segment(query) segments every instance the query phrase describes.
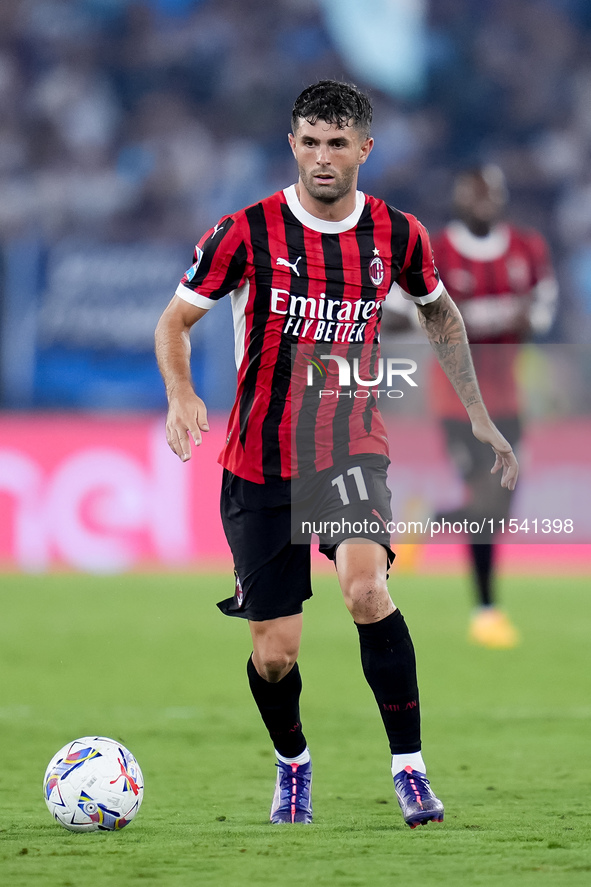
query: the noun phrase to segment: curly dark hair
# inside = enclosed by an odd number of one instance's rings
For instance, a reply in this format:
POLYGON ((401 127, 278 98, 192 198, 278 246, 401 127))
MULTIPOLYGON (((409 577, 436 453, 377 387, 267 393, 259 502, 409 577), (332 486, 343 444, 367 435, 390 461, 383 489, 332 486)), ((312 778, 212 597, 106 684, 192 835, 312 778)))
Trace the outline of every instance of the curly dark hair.
POLYGON ((321 80, 305 89, 295 101, 292 113, 292 127, 294 134, 298 125, 298 118, 303 118, 313 125, 319 120, 344 128, 348 125, 352 125, 359 129, 367 138, 370 134, 372 115, 372 106, 368 97, 361 92, 354 84, 345 83, 332 80, 321 80))

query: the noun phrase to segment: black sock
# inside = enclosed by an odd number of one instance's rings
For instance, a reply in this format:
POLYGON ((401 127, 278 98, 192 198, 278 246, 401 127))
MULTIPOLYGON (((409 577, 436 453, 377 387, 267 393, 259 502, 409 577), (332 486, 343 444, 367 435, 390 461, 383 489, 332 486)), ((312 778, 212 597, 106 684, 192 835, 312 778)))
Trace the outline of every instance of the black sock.
POLYGON ((381 621, 369 624, 356 624, 360 639, 362 665, 365 677, 374 693, 386 730, 392 754, 400 754, 419 751, 421 747, 420 730, 420 712, 414 648, 404 619, 401 612, 397 610, 381 621))
POLYGON ((299 701, 302 685, 299 669, 297 662, 283 679, 275 683, 268 682, 259 675, 250 657, 247 664, 247 673, 252 693, 266 727, 277 751, 284 757, 296 757, 306 749, 306 741, 302 731, 300 720, 299 701))
POLYGON ((494 553, 492 544, 483 544, 479 543, 470 545, 471 555, 474 575, 476 582, 478 602, 482 606, 489 606, 493 605, 494 599, 492 583, 492 577, 494 553))

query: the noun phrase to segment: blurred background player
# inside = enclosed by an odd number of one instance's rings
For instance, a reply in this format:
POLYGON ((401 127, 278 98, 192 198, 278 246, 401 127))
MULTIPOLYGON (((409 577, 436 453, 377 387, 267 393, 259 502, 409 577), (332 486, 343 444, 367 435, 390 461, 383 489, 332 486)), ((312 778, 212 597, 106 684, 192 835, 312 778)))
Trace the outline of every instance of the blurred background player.
MULTIPOLYGON (((455 179, 453 197, 455 217, 432 241, 436 265, 464 319, 484 400, 495 423, 515 449, 521 433, 516 367, 520 344, 547 333, 553 321, 557 288, 545 240, 537 231, 517 227, 502 220, 508 197, 504 175, 499 167, 488 165, 462 171, 455 179)), ((472 443, 469 425, 456 405, 457 400, 449 383, 437 367, 433 367, 431 391, 433 409, 442 423, 448 451, 465 483, 467 501, 459 508, 437 515, 435 519, 487 521, 486 532, 471 537, 468 549, 474 578, 477 606, 470 625, 469 636, 472 641, 491 648, 511 648, 519 642, 519 634, 505 613, 497 607, 495 580, 495 543, 487 522, 492 518, 497 528, 499 519, 507 518, 513 493, 496 485, 491 474, 488 453, 481 453, 472 443)))
MULTIPOLYGON (((493 164, 465 169, 455 177, 453 192, 454 219, 432 239, 435 262, 446 287, 461 312, 467 332, 483 398, 496 425, 515 449, 521 436, 517 363, 521 344, 548 333, 554 319, 557 288, 546 241, 537 231, 521 228, 502 220, 509 196, 502 170, 493 164)), ((519 634, 505 613, 498 607, 495 574, 496 549, 489 521, 498 528, 498 521, 508 517, 513 493, 497 488, 490 473, 490 455, 473 447, 469 425, 456 407, 454 390, 436 365, 432 367, 428 386, 431 411, 440 420, 448 451, 465 485, 465 500, 462 506, 435 514, 434 520, 478 522, 485 530, 472 537, 468 546, 477 606, 470 623, 469 638, 476 643, 495 649, 508 649, 519 643, 519 634)), ((407 300, 395 299, 386 304, 382 349, 385 354, 389 345, 424 342, 413 307, 407 300)), ((416 545, 401 546, 406 565, 411 567, 416 556, 416 545)))

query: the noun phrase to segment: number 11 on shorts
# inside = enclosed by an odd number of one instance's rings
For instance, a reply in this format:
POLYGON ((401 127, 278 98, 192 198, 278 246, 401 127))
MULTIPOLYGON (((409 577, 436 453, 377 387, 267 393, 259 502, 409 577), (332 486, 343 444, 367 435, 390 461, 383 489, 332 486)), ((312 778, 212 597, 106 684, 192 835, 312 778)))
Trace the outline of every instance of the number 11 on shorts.
MULTIPOLYGON (((359 466, 354 466, 347 471, 347 475, 354 478, 360 500, 368 500, 369 498, 361 467, 359 466)), ((347 490, 343 474, 340 474, 331 481, 332 485, 336 487, 342 501, 345 506, 351 503, 347 490)))

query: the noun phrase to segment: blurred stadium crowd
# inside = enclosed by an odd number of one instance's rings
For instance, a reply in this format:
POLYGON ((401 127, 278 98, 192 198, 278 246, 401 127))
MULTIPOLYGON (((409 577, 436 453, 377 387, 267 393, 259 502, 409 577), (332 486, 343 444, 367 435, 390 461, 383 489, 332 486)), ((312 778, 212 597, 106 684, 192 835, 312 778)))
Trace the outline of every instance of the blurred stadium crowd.
MULTIPOLYGON (((294 181, 294 166, 286 141, 292 101, 306 84, 323 77, 350 79, 368 89, 374 99, 376 150, 361 175, 362 188, 421 218, 434 231, 448 219, 452 175, 462 166, 483 161, 499 163, 508 178, 512 220, 539 228, 551 244, 561 287, 560 308, 551 341, 586 343, 591 329, 591 5, 585 0, 435 0, 425 3, 424 85, 411 98, 371 87, 340 55, 321 0, 8 0, 0 6, 0 247, 2 258, 1 404, 10 407, 160 407, 164 401, 151 354, 151 333, 157 316, 191 260, 192 245, 219 217, 294 181)), ((206 384, 208 354, 231 348, 229 315, 221 313, 205 335, 202 370, 206 384)), ((210 378, 210 399, 223 408, 232 400, 223 377, 210 378)))

